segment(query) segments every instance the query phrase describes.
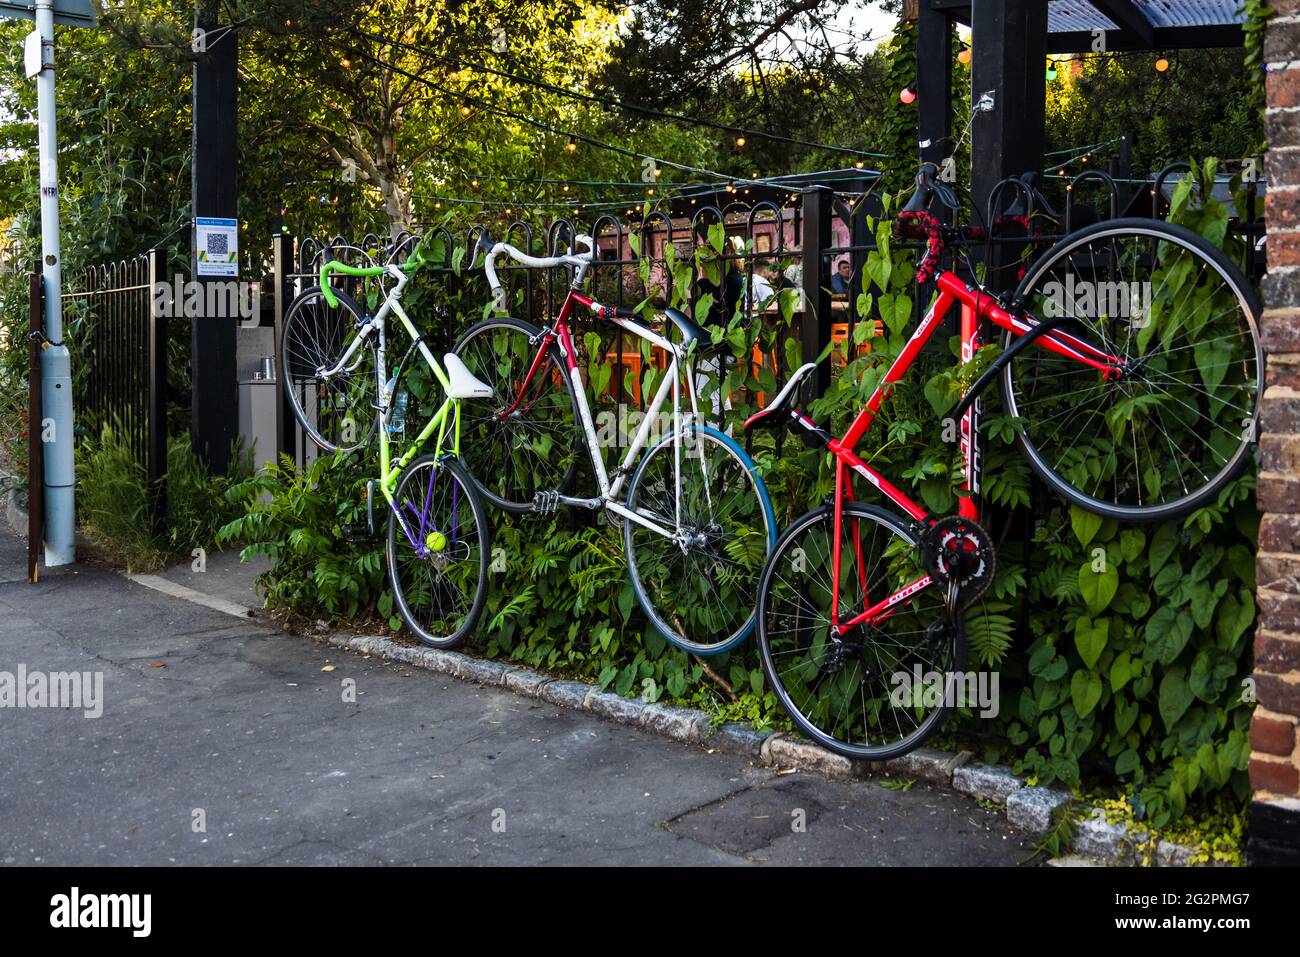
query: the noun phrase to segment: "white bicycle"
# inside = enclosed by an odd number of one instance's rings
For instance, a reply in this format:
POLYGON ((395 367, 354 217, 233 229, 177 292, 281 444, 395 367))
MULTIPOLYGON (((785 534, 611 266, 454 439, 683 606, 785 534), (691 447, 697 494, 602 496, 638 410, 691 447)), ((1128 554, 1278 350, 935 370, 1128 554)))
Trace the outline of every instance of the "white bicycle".
POLYGON ((484 497, 498 508, 517 513, 553 513, 560 505, 604 511, 623 528, 627 561, 634 590, 651 623, 675 646, 700 655, 723 653, 743 641, 753 628, 758 578, 776 539, 775 519, 769 496, 752 460, 732 438, 701 422, 693 365, 696 356, 713 349, 709 333, 679 310, 662 311, 682 337, 677 344, 641 323, 633 310, 603 305, 583 292, 584 279, 593 258, 593 239, 579 235, 576 242, 586 250, 553 257, 534 257, 504 242, 490 246, 483 266, 500 312, 505 302, 494 263, 502 254, 525 266, 541 269, 561 267, 572 270, 572 282, 556 320, 545 329, 504 315, 477 322, 463 334, 454 349, 470 373, 492 388, 489 398, 464 398, 462 454, 484 497), (646 389, 654 394, 621 462, 608 472, 581 373, 569 320, 577 306, 647 342, 666 359, 662 368, 646 369, 646 389), (597 494, 591 498, 572 494, 583 447, 594 474, 597 494), (654 442, 652 431, 671 399, 671 426, 654 442), (689 406, 683 414, 683 383, 689 406))

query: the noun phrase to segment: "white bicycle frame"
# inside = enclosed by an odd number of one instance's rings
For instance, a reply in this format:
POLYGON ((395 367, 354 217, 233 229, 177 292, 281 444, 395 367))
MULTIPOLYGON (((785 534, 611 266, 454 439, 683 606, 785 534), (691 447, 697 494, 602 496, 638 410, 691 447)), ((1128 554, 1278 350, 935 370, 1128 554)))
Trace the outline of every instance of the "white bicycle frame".
MULTIPOLYGON (((534 268, 568 267, 574 271, 571 287, 554 327, 547 328, 540 348, 549 349, 551 339, 557 344, 576 394, 578 411, 600 494, 594 498, 578 498, 556 494, 555 502, 597 510, 602 508, 677 542, 685 550, 690 538, 682 529, 681 503, 682 424, 679 368, 685 368, 692 422, 700 421, 695 382, 687 349, 632 319, 613 315, 610 309, 604 318, 673 357, 624 458, 609 478, 567 322, 575 302, 593 309, 599 315, 606 313, 607 308, 581 294, 586 271, 593 261, 593 240, 586 236, 577 236, 577 243, 588 246, 588 252, 550 257, 533 257, 506 243, 496 243, 487 254, 484 266, 498 311, 505 311, 504 292, 495 272, 495 257, 504 253, 520 264, 534 268), (651 430, 671 392, 673 402, 674 510, 672 529, 617 501, 649 439, 651 430)), ((714 510, 706 460, 699 456, 704 473, 706 502, 711 516, 714 510)))

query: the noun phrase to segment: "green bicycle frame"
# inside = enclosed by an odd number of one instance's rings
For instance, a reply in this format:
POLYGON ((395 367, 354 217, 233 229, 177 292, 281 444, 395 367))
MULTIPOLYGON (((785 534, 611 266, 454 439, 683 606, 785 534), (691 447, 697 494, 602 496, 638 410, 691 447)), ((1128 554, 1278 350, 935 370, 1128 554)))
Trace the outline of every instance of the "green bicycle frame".
POLYGON ((386 294, 384 302, 373 317, 368 318, 333 371, 347 367, 354 353, 371 334, 377 335, 376 360, 376 392, 379 397, 380 473, 378 480, 379 489, 391 508, 396 511, 393 495, 398 478, 403 470, 436 432, 435 457, 440 458, 450 437, 450 454, 460 457, 461 402, 447 394, 451 382, 400 304, 400 294, 406 280, 403 271, 394 271, 395 267, 353 267, 332 260, 321 267, 320 282, 323 297, 331 307, 337 307, 338 301, 329 284, 329 275, 333 273, 360 278, 375 278, 385 275, 401 277, 397 285, 386 294), (411 446, 394 464, 392 460, 387 424, 392 396, 388 388, 385 364, 386 340, 386 320, 389 313, 396 316, 441 385, 445 396, 442 405, 413 441, 411 446))

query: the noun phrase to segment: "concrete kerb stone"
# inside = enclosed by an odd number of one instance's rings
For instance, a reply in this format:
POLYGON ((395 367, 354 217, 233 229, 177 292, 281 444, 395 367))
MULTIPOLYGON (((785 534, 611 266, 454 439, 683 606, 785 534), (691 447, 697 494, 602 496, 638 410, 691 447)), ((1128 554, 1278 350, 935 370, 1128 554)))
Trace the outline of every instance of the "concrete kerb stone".
POLYGON ((1097 808, 1077 823, 1073 844, 1073 851, 1116 864, 1127 865, 1135 862, 1135 845, 1140 838, 1135 838, 1125 826, 1108 822, 1103 809, 1097 808))
POLYGON ((762 762, 766 765, 775 767, 809 769, 833 778, 846 779, 861 777, 866 773, 866 762, 857 762, 826 750, 810 742, 791 737, 783 733, 776 733, 765 739, 760 750, 762 762))
POLYGON ((587 697, 584 704, 585 710, 624 724, 639 724, 642 713, 647 706, 645 702, 635 699, 629 699, 613 693, 594 689, 587 697))
POLYGON ((706 749, 744 755, 756 760, 761 758, 763 744, 771 736, 771 732, 761 732, 748 725, 737 723, 727 723, 712 729, 702 743, 706 749))
POLYGON ((1046 832, 1052 825, 1052 816, 1057 808, 1072 801, 1072 796, 1068 793, 1045 787, 1022 787, 1006 796, 1006 811, 1008 819, 1012 824, 1024 830, 1034 833, 1046 832))
POLYGON ((462 679, 475 682, 487 686, 503 686, 514 667, 508 664, 469 656, 452 652, 441 652, 448 657, 455 656, 455 671, 447 671, 462 679))
POLYGON ((872 764, 872 773, 882 773, 895 777, 920 779, 929 783, 945 786, 950 786, 955 769, 969 761, 972 756, 970 752, 964 751, 956 754, 929 748, 922 747, 889 762, 876 762, 872 764))
POLYGON ((557 680, 549 676, 524 668, 515 668, 505 671, 503 681, 503 687, 517 693, 532 697, 539 697, 541 689, 547 684, 557 680))
POLYGON ((711 724, 708 714, 702 710, 681 708, 652 703, 646 705, 642 710, 639 721, 643 728, 679 741, 694 744, 701 742, 706 736, 711 724))
MULTIPOLYGON (((880 773, 899 778, 915 778, 1002 805, 1010 824, 1036 834, 1050 828, 1053 809, 1073 799, 1069 794, 1050 788, 1026 786, 1009 768, 971 763, 974 756, 969 750, 952 753, 923 747, 889 762, 854 761, 782 732, 766 733, 736 722, 713 727, 706 712, 623 697, 579 681, 555 679, 529 669, 453 652, 399 644, 385 637, 326 635, 320 639, 336 647, 404 663, 486 685, 497 686, 562 707, 587 711, 608 719, 709 749, 746 756, 770 767, 807 769, 836 779, 859 779, 880 773)), ((1130 864, 1137 860, 1139 845, 1149 838, 1145 832, 1106 821, 1103 810, 1096 809, 1076 825, 1072 863, 1085 854, 1091 863, 1130 864)), ((1162 866, 1185 866, 1196 852, 1192 847, 1161 840, 1156 847, 1155 861, 1162 866)), ((1053 863, 1065 866, 1067 858, 1053 863)))
POLYGON ((1005 804, 1009 796, 1022 789, 1023 785, 1020 779, 1008 768, 981 764, 968 765, 955 768, 952 777, 952 786, 957 790, 976 798, 1005 804))
POLYGON ((549 703, 574 710, 585 710, 586 700, 593 690, 592 686, 582 682, 567 680, 555 680, 542 685, 538 690, 538 696, 549 703))

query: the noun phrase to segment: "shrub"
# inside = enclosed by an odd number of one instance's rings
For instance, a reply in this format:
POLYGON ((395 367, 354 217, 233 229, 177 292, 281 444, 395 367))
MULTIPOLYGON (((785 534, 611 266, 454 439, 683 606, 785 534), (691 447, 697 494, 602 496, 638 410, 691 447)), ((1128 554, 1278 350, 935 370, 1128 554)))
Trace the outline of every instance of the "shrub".
POLYGON ((79 520, 97 551, 108 561, 136 571, 155 569, 179 558, 189 558, 194 548, 215 546, 218 530, 238 513, 238 508, 225 497, 226 489, 249 470, 248 456, 235 454, 230 475, 213 477, 193 452, 188 437, 176 436, 168 441, 166 524, 160 535, 152 533, 149 524, 146 471, 120 430, 106 424, 95 441, 85 440, 79 449, 77 506, 79 520))

